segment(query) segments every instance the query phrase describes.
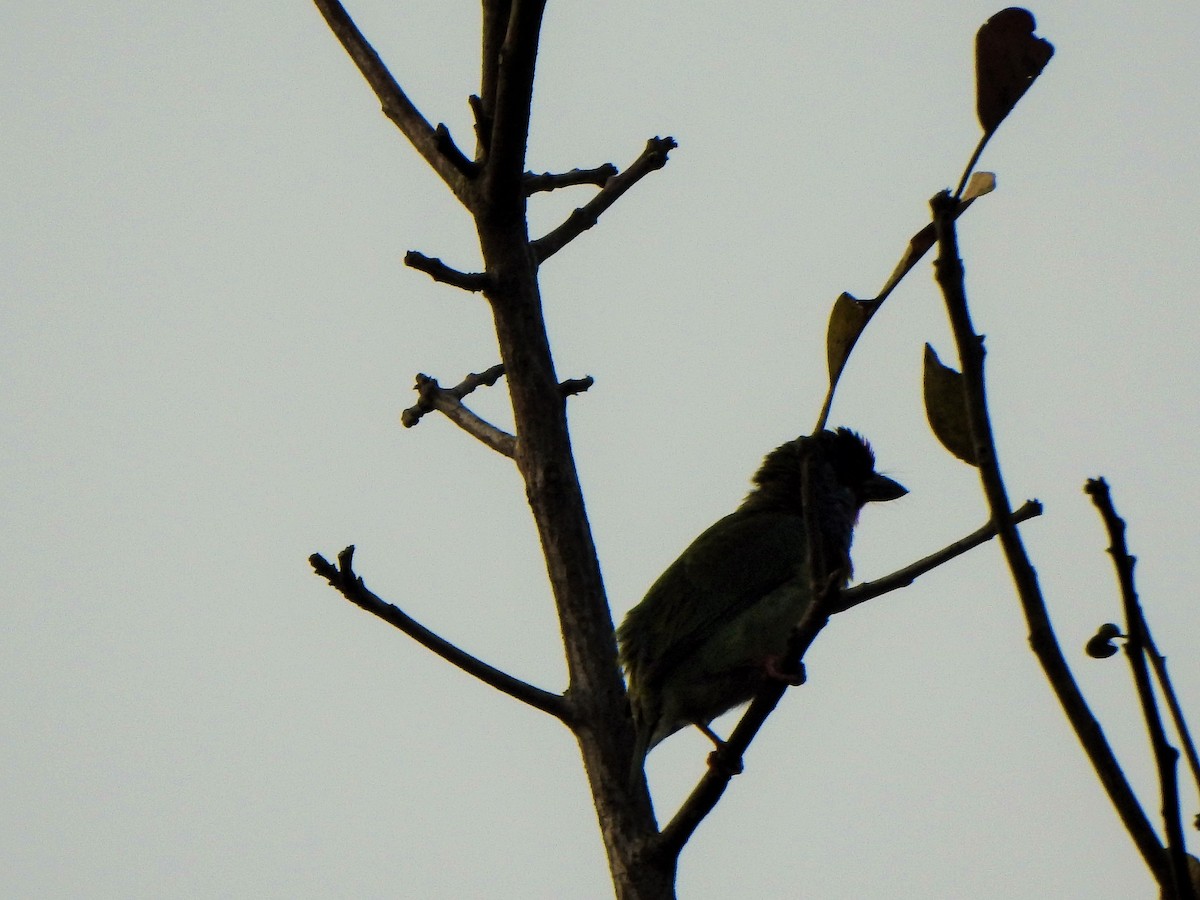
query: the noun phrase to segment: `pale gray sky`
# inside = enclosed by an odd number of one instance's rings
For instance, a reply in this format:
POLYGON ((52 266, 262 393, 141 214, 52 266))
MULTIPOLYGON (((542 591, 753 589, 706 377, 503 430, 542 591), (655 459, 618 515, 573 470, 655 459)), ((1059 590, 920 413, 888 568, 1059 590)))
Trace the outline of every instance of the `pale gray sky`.
MULTIPOLYGON (((472 681, 342 599, 309 571, 306 556, 358 544, 358 568, 373 588, 461 646, 537 684, 562 688, 562 652, 523 492, 512 466, 436 417, 407 432, 397 423, 418 370, 450 382, 498 361, 485 304, 402 267, 408 248, 468 269, 478 262, 469 220, 391 125, 313 7, 306 3, 7 3, 0 13, 3 417, 0 794, 0 884, 22 897, 607 897, 610 884, 574 741, 558 724, 472 681)), ((539 171, 631 161, 652 134, 676 136, 673 158, 542 271, 547 314, 562 377, 595 375, 595 388, 571 402, 573 437, 614 611, 620 617, 697 532, 738 503, 763 452, 811 427, 824 389, 824 321, 836 295, 877 291, 938 189, 954 183, 974 144, 973 33, 999 4, 612 2, 549 5, 529 165, 539 171)), ((1159 801, 1125 664, 1082 657, 1085 638, 1120 613, 1100 523, 1080 489, 1086 477, 1105 474, 1129 523, 1142 597, 1195 725, 1200 726, 1197 397, 1195 268, 1200 200, 1200 14, 1192 3, 1045 2, 1033 10, 1058 54, 984 155, 1000 186, 961 222, 976 327, 987 334, 994 418, 1012 497, 1043 499, 1048 513, 1024 529, 1066 651, 1154 816, 1159 801)), ((748 755, 747 768, 683 854, 682 897, 1125 898, 1157 895, 1037 669, 999 552, 990 547, 834 622, 807 658, 811 684, 790 694, 748 755)), ((865 513, 855 549, 859 576, 877 577, 977 527, 985 516, 974 472, 942 451, 925 426, 919 384, 923 342, 954 358, 939 298, 923 263, 875 319, 850 365, 832 420, 862 429, 910 497, 865 513)), ((478 3, 362 0, 348 6, 421 109, 470 145, 466 95, 476 89, 478 3)), ((705 739, 687 732, 656 749, 649 766, 659 813, 666 817, 704 769, 705 739)), ((589 193, 539 198, 532 220, 540 233, 589 193)), ((504 424, 502 383, 476 405, 504 424)))

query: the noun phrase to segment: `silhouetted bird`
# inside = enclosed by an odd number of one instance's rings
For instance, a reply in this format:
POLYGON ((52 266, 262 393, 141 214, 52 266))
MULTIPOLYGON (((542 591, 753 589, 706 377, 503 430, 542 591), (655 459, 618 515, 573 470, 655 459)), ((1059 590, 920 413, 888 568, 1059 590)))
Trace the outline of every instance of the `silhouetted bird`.
POLYGON ((637 734, 631 777, 636 778, 650 749, 676 731, 694 724, 720 744, 708 725, 716 716, 751 699, 768 678, 789 678, 778 667, 791 632, 807 608, 811 593, 803 493, 804 458, 812 453, 811 489, 824 566, 821 581, 838 573, 847 582, 851 572, 849 550, 858 513, 867 502, 894 500, 908 492, 900 484, 876 472, 873 452, 865 440, 847 428, 788 441, 767 455, 753 479, 755 486, 736 511, 706 529, 654 583, 642 601, 627 614, 617 633, 637 734))

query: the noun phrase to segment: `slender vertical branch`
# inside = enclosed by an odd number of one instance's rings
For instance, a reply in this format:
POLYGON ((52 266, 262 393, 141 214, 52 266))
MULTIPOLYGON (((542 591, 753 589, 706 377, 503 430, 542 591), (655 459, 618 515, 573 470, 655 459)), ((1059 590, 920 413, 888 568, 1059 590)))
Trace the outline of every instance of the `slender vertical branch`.
POLYGON ((1146 659, 1148 651, 1148 631, 1136 591, 1134 576, 1135 559, 1129 554, 1125 538, 1126 523, 1116 512, 1107 483, 1103 478, 1089 480, 1085 489, 1100 512, 1110 539, 1109 553, 1116 569, 1126 620, 1126 654, 1143 713, 1159 776, 1161 807, 1175 900, 1196 900, 1188 871, 1188 864, 1179 808, 1177 765, 1180 752, 1168 742, 1154 694, 1146 659))
POLYGON ((484 215, 519 215, 524 229, 524 165, 529 129, 533 84, 541 23, 546 0, 511 0, 504 38, 499 47, 490 125, 491 129, 483 187, 487 201, 482 211, 484 215))
POLYGON ((1156 675, 1160 689, 1166 699, 1173 723, 1180 738, 1196 789, 1200 794, 1200 755, 1192 738, 1180 705, 1168 674, 1165 657, 1159 652, 1147 627, 1145 634, 1147 652, 1156 675))
POLYGON ((958 203, 944 190, 931 201, 940 252, 935 264, 936 279, 942 291, 960 359, 969 424, 983 489, 1016 589, 1028 627, 1030 645, 1126 829, 1159 884, 1171 883, 1167 860, 1162 847, 1103 733, 1072 675, 1053 630, 1037 578, 1012 519, 1012 510, 1000 471, 989 419, 984 377, 984 345, 982 336, 976 333, 971 322, 964 288, 964 270, 958 251, 954 222, 958 203))

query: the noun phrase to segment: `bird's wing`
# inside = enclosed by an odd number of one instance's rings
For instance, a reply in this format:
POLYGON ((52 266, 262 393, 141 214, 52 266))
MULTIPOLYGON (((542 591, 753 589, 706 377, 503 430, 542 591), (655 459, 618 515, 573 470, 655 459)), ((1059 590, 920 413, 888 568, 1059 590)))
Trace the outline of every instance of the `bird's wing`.
POLYGON ((766 511, 738 511, 720 520, 703 532, 651 587, 642 603, 631 612, 622 626, 622 657, 642 685, 661 679, 721 627, 764 596, 802 573, 807 550, 802 516, 766 511))

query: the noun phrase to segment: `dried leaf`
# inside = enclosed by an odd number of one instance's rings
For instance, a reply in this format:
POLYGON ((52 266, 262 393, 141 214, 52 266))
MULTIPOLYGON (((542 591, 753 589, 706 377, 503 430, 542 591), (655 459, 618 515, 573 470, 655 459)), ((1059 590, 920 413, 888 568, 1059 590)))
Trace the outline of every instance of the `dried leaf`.
POLYGON ((994 191, 996 187, 996 176, 990 172, 976 172, 971 177, 960 199, 964 202, 968 202, 994 191))
MULTIPOLYGON (((818 422, 818 429, 825 425, 839 378, 859 337, 874 314, 907 273, 914 267, 936 242, 935 227, 930 222, 912 236, 900 260, 876 298, 861 300, 846 292, 840 295, 832 308, 827 330, 827 359, 830 381, 829 389, 818 422)), ((956 220, 980 197, 995 189, 995 176, 990 173, 976 173, 971 180, 967 196, 962 198, 955 212, 956 220)))
POLYGON ((970 431, 961 373, 942 364, 932 346, 927 343, 925 347, 924 364, 924 397, 927 416, 932 431, 945 448, 959 459, 971 465, 978 465, 970 431))
POLYGON ((831 312, 827 330, 827 360, 831 386, 838 380, 852 349, 878 306, 877 301, 865 301, 859 300, 844 291, 836 300, 831 312))
POLYGON ((978 31, 976 41, 977 113, 985 134, 994 132, 1039 75, 1054 54, 1054 48, 1047 40, 1033 36, 1037 21, 1027 9, 1012 7, 996 13, 978 31))

